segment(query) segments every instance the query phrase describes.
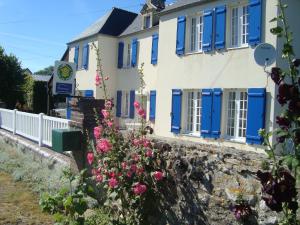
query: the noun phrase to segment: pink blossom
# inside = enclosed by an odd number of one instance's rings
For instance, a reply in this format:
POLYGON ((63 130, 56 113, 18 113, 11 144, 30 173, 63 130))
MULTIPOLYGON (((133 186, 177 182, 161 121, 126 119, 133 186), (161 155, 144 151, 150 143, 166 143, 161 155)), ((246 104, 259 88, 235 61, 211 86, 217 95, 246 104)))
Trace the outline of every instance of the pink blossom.
POLYGON ((97 152, 101 153, 105 153, 109 152, 112 148, 112 144, 108 141, 110 140, 104 139, 100 139, 97 144, 97 152))
POLYGON ((113 172, 109 172, 109 176, 112 178, 116 177, 116 176, 115 172, 111 171, 113 172))
POLYGON ((100 166, 97 170, 97 173, 99 173, 103 170, 102 169, 100 166))
POLYGON ((145 155, 150 158, 154 157, 153 156, 153 151, 150 149, 147 150, 145 155))
POLYGON ((118 184, 118 182, 116 178, 112 177, 113 178, 110 178, 108 183, 110 188, 115 188, 118 184))
POLYGON ((147 188, 147 186, 143 184, 139 183, 138 183, 134 185, 133 190, 134 194, 139 195, 141 195, 146 192, 147 188))
POLYGON ((137 109, 141 108, 140 107, 140 103, 136 101, 134 103, 134 107, 137 109))
POLYGON ((130 168, 132 172, 136 172, 137 168, 137 165, 136 164, 132 164, 130 168))
POLYGON ((161 171, 155 171, 153 174, 154 179, 157 181, 159 181, 163 179, 164 175, 161 171))
POLYGON ((146 147, 150 147, 150 143, 151 144, 149 140, 145 139, 143 141, 143 145, 146 149, 146 147))
POLYGON ((102 109, 102 111, 101 111, 105 119, 108 119, 110 116, 110 112, 107 110, 102 109))
POLYGON ((140 167, 137 168, 137 172, 136 172, 138 176, 139 174, 139 176, 143 174, 144 170, 144 168, 140 167))
POLYGON ((138 146, 140 144, 140 140, 138 139, 134 139, 133 141, 133 145, 136 146, 138 146))
POLYGON ((87 155, 87 160, 90 166, 93 162, 94 160, 94 153, 92 152, 88 152, 87 155))
POLYGON ((145 118, 146 117, 146 113, 144 109, 140 108, 138 111, 138 113, 141 117, 145 118))
POLYGON ((132 172, 130 171, 128 171, 126 175, 128 175, 126 176, 130 178, 132 176, 132 172))
POLYGON ((103 176, 99 174, 99 175, 96 176, 96 181, 98 182, 102 182, 103 180, 103 176))
POLYGON ((132 159, 137 162, 140 160, 140 156, 138 154, 134 153, 132 156, 132 159))
POLYGON ((109 81, 109 77, 107 75, 104 79, 107 81, 108 79, 109 81))
POLYGON ((99 127, 94 127, 94 135, 95 139, 99 139, 102 133, 103 129, 101 126, 97 126, 99 127))
POLYGON ((121 165, 123 170, 124 168, 124 171, 127 167, 127 163, 126 162, 122 162, 121 165))
POLYGON ((97 86, 101 85, 102 81, 101 78, 97 72, 97 74, 95 78, 95 82, 96 86, 97 86))
POLYGON ((109 120, 107 122, 107 126, 110 127, 114 126, 113 125, 113 121, 109 120))
POLYGON ((97 173, 97 170, 93 168, 91 171, 93 176, 94 174, 94 177, 97 173))

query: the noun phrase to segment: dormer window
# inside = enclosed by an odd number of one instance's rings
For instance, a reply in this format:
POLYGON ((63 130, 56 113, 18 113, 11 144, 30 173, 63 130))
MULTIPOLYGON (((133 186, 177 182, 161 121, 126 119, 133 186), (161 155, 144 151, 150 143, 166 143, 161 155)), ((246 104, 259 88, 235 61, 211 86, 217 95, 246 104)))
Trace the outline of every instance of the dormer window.
POLYGON ((148 15, 144 16, 144 29, 147 29, 151 27, 151 15, 148 15))

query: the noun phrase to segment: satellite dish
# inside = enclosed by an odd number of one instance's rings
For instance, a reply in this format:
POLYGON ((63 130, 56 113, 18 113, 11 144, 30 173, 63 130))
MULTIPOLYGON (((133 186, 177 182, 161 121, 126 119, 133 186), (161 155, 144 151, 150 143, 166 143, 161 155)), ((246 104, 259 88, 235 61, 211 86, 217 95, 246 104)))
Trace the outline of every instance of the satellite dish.
POLYGON ((261 44, 260 44, 255 48, 254 55, 255 60, 257 64, 264 67, 269 66, 275 62, 276 56, 276 50, 273 45, 267 43, 263 43, 261 44))

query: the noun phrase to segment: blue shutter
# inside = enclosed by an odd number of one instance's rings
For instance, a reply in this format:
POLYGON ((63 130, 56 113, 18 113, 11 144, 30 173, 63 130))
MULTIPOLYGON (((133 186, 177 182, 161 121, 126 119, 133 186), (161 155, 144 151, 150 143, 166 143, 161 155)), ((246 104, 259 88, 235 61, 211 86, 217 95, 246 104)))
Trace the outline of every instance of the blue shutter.
POLYGON ((265 127, 265 120, 266 92, 265 88, 252 88, 248 89, 248 104, 247 121, 246 138, 246 142, 250 144, 261 144, 263 140, 263 138, 258 134, 259 130, 260 129, 264 129, 265 127))
POLYGON ((216 89, 213 89, 213 94, 212 113, 212 118, 211 122, 212 126, 212 132, 211 137, 214 138, 219 138, 221 133, 221 119, 222 101, 222 90, 218 88, 214 88, 216 89))
POLYGON ((213 94, 213 90, 211 89, 203 89, 202 92, 202 102, 201 121, 201 136, 205 138, 213 136, 211 135, 212 133, 212 112, 213 94))
POLYGON ((132 40, 132 55, 131 62, 131 66, 134 67, 137 65, 137 60, 138 46, 138 42, 136 38, 132 40))
POLYGON ((121 111, 122 97, 122 91, 117 91, 117 98, 116 111, 116 115, 117 117, 121 117, 121 111))
POLYGON ((150 106, 149 119, 153 121, 154 119, 155 121, 156 107, 156 91, 150 91, 150 106))
POLYGON ((172 89, 172 104, 171 121, 171 132, 176 133, 174 134, 179 134, 181 129, 181 113, 182 95, 182 91, 178 89, 174 89, 173 91, 172 89))
POLYGON ((87 44, 85 44, 83 48, 83 56, 82 63, 83 61, 82 66, 86 71, 88 69, 89 57, 89 45, 87 44))
POLYGON ((262 4, 261 0, 249 0, 249 18, 250 16, 249 23, 249 44, 252 46, 259 44, 261 42, 261 38, 262 10, 262 4))
POLYGON ((76 69, 78 69, 78 65, 79 51, 79 46, 76 46, 75 49, 74 58, 74 62, 76 65, 76 69))
POLYGON ((204 13, 204 19, 203 36, 203 51, 206 52, 212 51, 213 27, 213 10, 205 10, 204 13))
POLYGON ((93 94, 93 90, 85 90, 84 93, 84 97, 93 97, 94 95, 93 94))
POLYGON ((155 65, 157 64, 158 54, 158 34, 154 34, 152 37, 152 49, 151 60, 151 64, 155 65))
POLYGON ((184 16, 179 16, 177 22, 177 32, 176 49, 176 54, 179 55, 183 55, 185 51, 185 42, 186 24, 186 17, 184 16))
POLYGON ((129 117, 133 119, 135 114, 134 102, 135 100, 135 90, 131 90, 130 93, 130 111, 129 115, 130 113, 129 117))
POLYGON ((225 47, 226 21, 226 6, 220 6, 216 8, 215 13, 216 13, 215 16, 215 48, 218 49, 224 49, 225 47))
POLYGON ((124 44, 123 42, 119 42, 118 49, 118 67, 119 69, 123 67, 123 58, 124 48, 124 44))

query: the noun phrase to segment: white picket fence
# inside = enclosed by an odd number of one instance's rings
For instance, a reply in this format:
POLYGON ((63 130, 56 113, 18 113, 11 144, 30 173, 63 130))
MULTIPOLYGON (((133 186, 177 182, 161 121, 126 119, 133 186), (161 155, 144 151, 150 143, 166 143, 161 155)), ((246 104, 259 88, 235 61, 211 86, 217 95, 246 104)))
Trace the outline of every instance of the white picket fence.
POLYGON ((64 129, 69 128, 69 120, 54 117, 50 117, 43 114, 35 114, 22 112, 15 110, 9 110, 0 108, 0 128, 13 132, 13 134, 17 134, 39 143, 39 146, 46 145, 52 147, 52 129, 64 129))

